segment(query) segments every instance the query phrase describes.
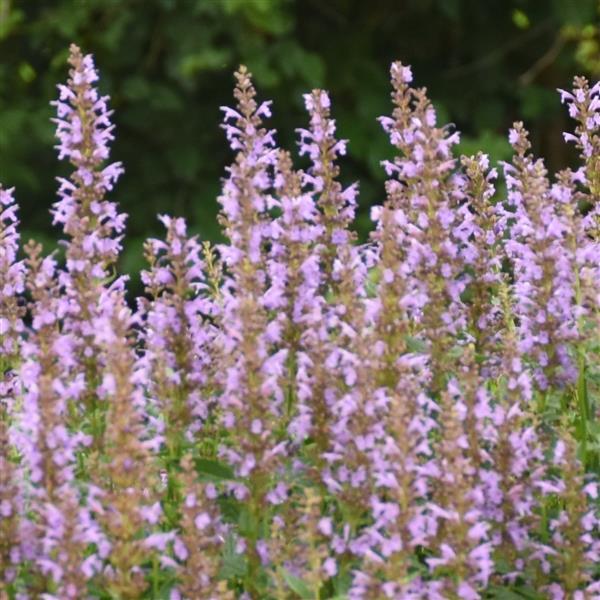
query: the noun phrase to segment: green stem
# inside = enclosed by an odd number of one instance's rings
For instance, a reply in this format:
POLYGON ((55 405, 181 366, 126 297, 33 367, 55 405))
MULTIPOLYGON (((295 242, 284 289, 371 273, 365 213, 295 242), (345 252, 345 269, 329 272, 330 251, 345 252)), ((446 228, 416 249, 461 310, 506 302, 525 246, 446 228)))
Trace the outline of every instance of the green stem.
POLYGON ((152 558, 152 590, 154 599, 159 597, 159 583, 160 573, 159 568, 158 559, 155 554, 152 558))
POLYGON ((296 405, 295 383, 296 383, 297 368, 296 355, 295 349, 292 349, 288 355, 287 362, 289 382, 289 386, 287 392, 286 412, 287 422, 289 423, 292 418, 296 405))
POLYGON ((583 464, 587 466, 587 436, 589 416, 589 411, 586 374, 586 366, 585 353, 579 344, 577 353, 578 369, 577 391, 576 392, 579 410, 579 426, 578 431, 581 448, 581 456, 583 464))
MULTIPOLYGON (((587 449, 588 425, 590 417, 587 388, 586 369, 586 359, 585 350, 583 346, 583 342, 580 338, 577 345, 577 355, 578 375, 576 393, 579 414, 578 425, 578 436, 580 444, 582 464, 587 467, 588 462, 587 449)), ((577 308, 582 305, 582 293, 580 276, 578 270, 575 271, 575 300, 577 308)), ((577 322, 577 328, 579 335, 583 337, 583 317, 579 316, 577 322)))

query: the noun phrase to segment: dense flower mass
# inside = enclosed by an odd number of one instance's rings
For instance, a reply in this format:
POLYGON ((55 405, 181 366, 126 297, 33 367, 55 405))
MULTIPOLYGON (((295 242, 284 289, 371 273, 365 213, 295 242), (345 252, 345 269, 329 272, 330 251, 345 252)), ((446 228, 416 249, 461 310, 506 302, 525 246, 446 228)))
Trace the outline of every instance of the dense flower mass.
POLYGON ((532 156, 525 126, 516 122, 508 135, 515 157, 503 165, 506 199, 488 155, 458 156, 459 133, 440 123, 425 90, 412 87, 412 69, 398 62, 391 66, 393 111, 380 121, 397 155, 382 165, 387 177, 383 202, 371 210, 374 227, 369 243, 359 245, 352 230, 359 185, 342 186, 338 160, 346 154, 348 141, 337 139, 331 100, 323 89, 304 95, 309 124, 299 130, 298 153, 309 165, 297 170, 292 153, 279 147, 270 127, 271 102, 258 102, 251 75, 243 65, 236 73, 235 108, 224 108, 223 128, 233 153, 218 200, 225 242, 214 248, 189 234, 184 218, 160 215, 167 234, 145 244, 144 295, 128 305, 125 278, 116 272, 126 217, 108 197, 123 170, 120 163, 107 163, 114 126, 92 57, 71 46, 70 76, 56 100, 58 153, 74 167, 69 179, 61 179, 52 214, 63 235, 64 254, 47 253, 33 241, 20 248, 15 191, 0 187, 0 599, 56 598, 287 599, 464 599, 520 597, 589 600, 600 597, 599 408, 596 368, 600 343, 600 88, 576 77, 573 91, 559 91, 577 127, 564 138, 579 148, 582 165, 550 177, 542 160, 532 156))

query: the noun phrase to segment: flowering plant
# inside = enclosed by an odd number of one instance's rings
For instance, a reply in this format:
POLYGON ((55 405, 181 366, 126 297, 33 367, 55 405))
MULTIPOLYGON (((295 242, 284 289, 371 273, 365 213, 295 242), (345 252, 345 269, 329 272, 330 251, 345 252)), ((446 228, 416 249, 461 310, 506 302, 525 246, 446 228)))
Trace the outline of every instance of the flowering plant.
POLYGON ((284 599, 600 598, 598 387, 600 247, 600 86, 576 77, 573 92, 560 91, 577 128, 564 136, 580 150, 582 165, 550 179, 542 160, 532 156, 524 124, 516 123, 509 133, 515 159, 502 166, 508 195, 501 199, 496 189, 497 172, 484 154, 454 157, 459 133, 439 123, 425 90, 413 87, 411 68, 396 62, 391 67, 393 113, 380 120, 398 154, 382 164, 387 174, 384 202, 371 211, 375 226, 368 244, 358 245, 351 229, 359 187, 340 184, 338 158, 346 153, 347 141, 337 139, 328 93, 317 89, 304 97, 309 124, 299 132, 299 153, 309 164, 300 171, 265 123, 272 113, 269 101, 260 103, 246 67, 236 71, 235 108, 225 108, 223 128, 235 156, 223 179, 220 220, 227 241, 215 248, 188 235, 184 218, 161 215, 166 239, 146 241, 145 295, 132 306, 126 301, 126 277, 116 272, 126 217, 108 197, 124 168, 108 162, 113 130, 107 97, 99 95, 94 61, 72 45, 70 78, 55 103, 59 157, 73 166, 69 179, 61 179, 52 215, 63 234, 60 253, 46 254, 34 241, 19 247, 17 208, 12 189, 0 189, 0 598, 205 598, 284 599))

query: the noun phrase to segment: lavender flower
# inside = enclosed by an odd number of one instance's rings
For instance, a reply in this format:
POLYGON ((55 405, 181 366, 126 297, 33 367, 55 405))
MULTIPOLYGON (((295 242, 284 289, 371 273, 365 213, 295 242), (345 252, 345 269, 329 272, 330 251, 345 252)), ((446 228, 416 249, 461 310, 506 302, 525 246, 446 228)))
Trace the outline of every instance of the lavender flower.
MULTIPOLYGON (((57 110, 57 130, 59 159, 67 158, 74 168, 70 179, 59 179, 59 200, 53 208, 54 223, 60 225, 66 237, 66 270, 59 275, 64 291, 67 320, 63 324, 76 346, 73 353, 76 361, 72 366, 73 378, 83 374, 86 380, 85 393, 78 399, 79 411, 72 411, 78 427, 83 427, 81 419, 90 419, 94 445, 99 446, 101 442, 105 409, 101 404, 91 382, 98 379, 97 350, 94 345, 94 333, 91 324, 105 285, 112 276, 111 272, 121 249, 121 235, 124 229, 125 215, 119 214, 115 203, 105 200, 106 193, 111 190, 123 171, 121 163, 103 164, 109 156, 109 144, 113 137, 107 96, 100 96, 95 86, 98 76, 91 55, 83 56, 77 46, 71 45, 69 61, 71 68, 68 84, 59 86, 60 98, 54 104, 57 110)), ((112 283, 122 286, 123 277, 112 283)))
POLYGON ((146 256, 152 269, 141 274, 152 301, 140 299, 140 316, 143 320, 138 329, 144 349, 143 360, 146 389, 152 398, 161 422, 157 426, 165 435, 168 460, 167 471, 172 475, 184 452, 191 445, 209 417, 214 374, 211 369, 216 331, 210 320, 218 313, 215 303, 208 297, 200 246, 196 238, 187 238, 184 219, 162 216, 161 220, 167 229, 167 238, 165 242, 153 239, 146 242, 146 256))
POLYGON ((372 216, 377 223, 377 229, 372 236, 377 246, 379 281, 369 309, 373 316, 373 340, 370 364, 377 387, 374 393, 375 404, 386 425, 385 435, 371 450, 374 475, 374 492, 370 500, 373 520, 371 534, 382 560, 375 560, 355 578, 353 589, 357 595, 367 589, 393 597, 415 594, 422 582, 408 576, 412 567, 415 546, 427 544, 434 532, 435 522, 424 512, 424 502, 429 492, 429 482, 432 466, 432 453, 429 440, 430 434, 437 426, 433 418, 438 408, 425 394, 430 378, 426 356, 411 352, 408 346, 412 325, 405 303, 409 287, 401 267, 404 254, 402 222, 404 214, 398 204, 393 185, 388 185, 389 194, 385 204, 372 210, 372 216))
MULTIPOLYGON (((230 243, 220 249, 229 273, 223 288, 223 307, 219 318, 221 330, 218 341, 223 358, 220 375, 223 424, 230 431, 231 443, 222 449, 222 454, 235 468, 236 475, 244 482, 237 485, 236 494, 248 502, 253 533, 258 531, 259 523, 266 519, 265 509, 277 500, 269 494, 272 486, 271 479, 278 471, 287 443, 277 439, 276 431, 282 418, 285 397, 282 385, 287 351, 276 347, 280 334, 280 327, 270 314, 271 308, 267 282, 265 244, 272 232, 268 211, 278 202, 268 192, 272 182, 272 169, 277 159, 272 132, 263 129, 261 116, 270 116, 269 103, 257 104, 254 98, 256 93, 246 68, 241 66, 236 75, 237 83, 235 94, 238 103, 237 110, 225 109, 225 129, 232 149, 237 151, 236 160, 229 168, 220 202, 222 210, 220 219, 230 243)), ((251 590, 255 585, 256 572, 262 563, 255 533, 248 538, 249 575, 248 584, 251 590)))
POLYGON ((15 414, 15 401, 19 392, 18 367, 22 345, 22 335, 24 330, 23 317, 24 312, 18 297, 24 292, 25 266, 22 261, 17 261, 17 254, 19 243, 17 207, 14 201, 12 189, 3 189, 0 185, 0 282, 0 394, 0 591, 12 582, 16 574, 16 563, 19 557, 19 519, 23 501, 19 470, 15 462, 14 449, 10 440, 10 427, 15 414))
POLYGON ((283 573, 287 572, 301 580, 309 591, 317 596, 327 580, 333 578, 338 572, 338 563, 331 553, 330 542, 333 531, 332 520, 322 514, 323 497, 312 487, 307 486, 297 494, 295 508, 287 513, 274 519, 271 536, 273 541, 268 545, 274 556, 274 560, 269 572, 274 582, 273 586, 275 595, 284 596, 289 586, 283 573))
POLYGON ((516 123, 508 138, 516 152, 512 165, 504 164, 508 190, 508 206, 511 211, 504 214, 507 221, 515 220, 510 229, 510 237, 506 242, 506 251, 513 264, 515 281, 514 289, 516 302, 515 315, 519 321, 520 350, 536 362, 535 377, 539 387, 544 390, 553 382, 565 383, 575 380, 575 369, 569 350, 570 343, 577 339, 574 268, 574 256, 565 243, 568 232, 568 223, 559 213, 551 196, 544 163, 527 154, 530 147, 526 131, 521 123, 516 123))
POLYGON ((307 193, 302 193, 301 174, 293 171, 290 155, 281 151, 278 158, 274 185, 282 215, 271 224, 271 242, 267 264, 270 286, 265 293, 265 302, 268 309, 281 311, 279 318, 273 321, 269 326, 281 328, 281 344, 286 353, 288 377, 286 396, 286 412, 289 417, 298 414, 290 430, 300 441, 308 436, 311 425, 311 407, 306 403, 312 381, 306 377, 306 369, 302 368, 311 358, 309 348, 313 348, 317 342, 314 330, 320 324, 325 301, 320 292, 321 276, 319 265, 320 260, 318 243, 323 229, 318 223, 319 215, 312 196, 307 193), (299 392, 296 400, 296 386, 299 392))
POLYGON ((317 204, 321 212, 320 222, 323 227, 323 261, 324 284, 335 285, 331 278, 337 247, 354 241, 355 237, 348 228, 355 216, 356 206, 357 185, 354 184, 344 189, 337 179, 340 171, 336 161, 338 157, 346 154, 347 140, 337 140, 335 136, 336 126, 335 122, 330 116, 331 103, 327 92, 320 90, 313 90, 311 94, 304 94, 305 106, 310 116, 310 129, 297 129, 300 135, 300 155, 308 155, 311 160, 311 166, 307 172, 303 174, 303 183, 310 185, 313 193, 317 195, 317 204))
POLYGON ((492 554, 493 548, 489 538, 490 525, 482 511, 477 496, 477 466, 469 455, 468 429, 466 423, 468 412, 462 393, 456 385, 451 383, 441 398, 441 412, 444 416, 440 441, 435 449, 439 466, 439 485, 434 486, 432 500, 428 505, 428 511, 437 521, 437 540, 435 556, 426 560, 434 578, 439 571, 444 591, 462 598, 480 598, 479 590, 485 589, 494 570, 492 554))
POLYGON ((41 246, 31 243, 26 246, 28 271, 27 287, 32 299, 31 307, 32 329, 22 350, 23 362, 20 368, 20 380, 25 391, 22 409, 18 415, 17 446, 22 454, 32 486, 30 493, 30 532, 35 535, 34 539, 24 540, 22 555, 33 561, 38 579, 34 585, 39 593, 52 586, 65 598, 76 598, 86 593, 87 576, 82 568, 85 550, 90 542, 98 537, 97 527, 91 520, 87 508, 80 505, 79 489, 75 485, 75 454, 81 445, 89 444, 89 438, 80 434, 72 434, 67 427, 68 403, 82 392, 82 382, 69 379, 68 368, 73 361, 71 351, 73 346, 69 334, 61 333, 57 325, 65 306, 61 300, 61 290, 56 278, 56 264, 53 257, 41 257, 41 246))
POLYGON ((2 331, 2 344, 0 348, 0 359, 2 367, 2 376, 7 379, 3 382, 7 387, 3 394, 8 394, 8 386, 9 370, 17 359, 19 354, 19 347, 24 327, 22 318, 24 313, 23 308, 19 301, 19 297, 24 291, 25 266, 23 262, 16 259, 19 246, 17 207, 13 197, 13 189, 3 189, 0 184, 0 274, 2 285, 0 296, 0 331, 2 331))
POLYGON ((600 514, 598 510, 598 493, 599 488, 597 480, 585 478, 581 465, 575 455, 575 445, 567 429, 563 429, 561 438, 554 448, 553 461, 560 473, 560 478, 555 481, 558 510, 549 523, 552 545, 548 555, 549 562, 553 564, 558 581, 548 586, 548 591, 552 597, 592 597, 599 592, 599 583, 593 573, 600 560, 600 514))
POLYGON ((226 582, 219 581, 220 549, 226 532, 221 520, 216 503, 217 489, 213 483, 201 484, 196 481, 192 456, 187 454, 181 461, 183 485, 183 493, 181 529, 173 544, 173 552, 182 565, 179 571, 180 583, 177 588, 185 598, 205 598, 225 600, 233 600, 234 596, 232 592, 227 590, 226 582))
POLYGON ((598 132, 600 125, 600 82, 590 87, 588 80, 583 77, 575 77, 573 81, 573 88, 572 92, 558 89, 562 103, 567 103, 569 116, 578 123, 574 133, 564 133, 564 141, 574 143, 579 150, 584 163, 582 171, 576 176, 588 185, 592 196, 597 196, 600 183, 600 165, 598 161, 600 146, 600 139, 598 132))
POLYGON ((419 324, 418 332, 428 344, 432 371, 432 391, 438 393, 443 387, 444 374, 448 369, 448 351, 466 327, 465 309, 461 296, 465 289, 467 281, 464 270, 473 254, 468 239, 473 231, 472 216, 466 205, 459 204, 464 195, 462 178, 454 174, 455 163, 450 150, 459 140, 458 132, 450 133, 446 127, 436 127, 436 113, 424 90, 411 88, 412 74, 409 68, 396 61, 391 67, 393 112, 392 117, 380 117, 380 122, 400 154, 392 161, 384 161, 383 165, 390 178, 386 184, 387 196, 395 198, 397 216, 403 233, 400 242, 403 246, 402 276, 407 279, 407 292, 402 304, 419 324))
POLYGON ((296 438, 310 435, 315 442, 315 451, 311 461, 316 467, 316 482, 321 483, 320 472, 324 466, 324 455, 329 447, 329 429, 332 416, 332 407, 325 392, 329 378, 329 371, 326 365, 328 354, 329 322, 335 323, 337 307, 328 302, 328 297, 336 298, 339 293, 340 278, 333 276, 335 262, 348 258, 348 246, 356 237, 348 228, 355 214, 357 186, 353 185, 344 190, 338 179, 340 170, 335 160, 346 152, 346 141, 335 138, 336 123, 330 116, 330 98, 324 90, 315 90, 303 97, 310 116, 310 129, 298 129, 300 155, 308 155, 312 163, 308 171, 300 174, 302 185, 310 190, 304 194, 304 204, 311 209, 306 211, 310 218, 306 232, 311 243, 305 253, 302 263, 303 282, 298 289, 303 314, 295 327, 300 330, 300 349, 296 358, 298 413, 289 430, 296 438))
POLYGON ((486 516, 490 519, 492 526, 491 536, 495 547, 495 554, 511 566, 506 576, 509 581, 519 576, 523 577, 529 555, 536 546, 536 533, 540 526, 538 489, 547 476, 539 427, 531 411, 533 384, 530 372, 527 368, 518 347, 518 335, 511 310, 510 288, 506 280, 502 279, 498 288, 505 326, 502 337, 501 377, 493 388, 495 401, 492 418, 495 433, 488 450, 493 471, 485 473, 484 499, 486 516))
POLYGON ((500 216, 497 205, 491 201, 495 192, 494 182, 497 177, 496 169, 490 169, 488 156, 479 152, 476 156, 462 157, 461 163, 465 171, 464 191, 469 209, 473 214, 470 220, 471 232, 464 239, 464 250, 467 267, 471 272, 470 280, 466 292, 472 297, 467 306, 468 316, 468 329, 474 341, 476 354, 482 363, 482 372, 493 372, 500 359, 499 338, 502 325, 502 317, 500 305, 498 301, 498 287, 503 256, 501 243, 502 229, 500 216))
POLYGON ((103 586, 113 594, 126 598, 139 597, 147 585, 142 567, 156 549, 161 550, 161 536, 143 538, 145 523, 157 522, 153 516, 156 498, 157 476, 151 451, 156 441, 144 434, 146 408, 142 385, 144 372, 134 352, 132 340, 133 333, 131 312, 126 305, 121 290, 107 290, 102 296, 93 324, 95 333, 94 344, 103 351, 102 381, 98 389, 99 396, 108 404, 107 421, 102 462, 95 455, 94 483, 98 490, 96 508, 96 517, 111 545, 105 557, 109 563, 103 574, 103 586))

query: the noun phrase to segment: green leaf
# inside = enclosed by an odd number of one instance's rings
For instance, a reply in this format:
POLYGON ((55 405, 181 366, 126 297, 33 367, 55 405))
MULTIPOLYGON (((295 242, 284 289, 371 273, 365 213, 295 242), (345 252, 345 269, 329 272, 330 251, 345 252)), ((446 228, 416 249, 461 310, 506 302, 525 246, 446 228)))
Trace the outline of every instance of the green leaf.
POLYGON ((236 542, 231 534, 227 538, 223 547, 222 562, 219 574, 219 579, 230 579, 236 577, 243 577, 246 573, 247 567, 244 555, 236 552, 236 542))
POLYGON ((256 539, 259 537, 260 523, 250 511, 246 505, 242 505, 240 509, 238 520, 238 526, 240 534, 245 537, 252 539, 256 539))
POLYGON ((221 69, 227 65, 231 58, 231 50, 224 48, 215 48, 209 47, 183 57, 180 62, 179 67, 179 71, 182 77, 187 78, 191 78, 201 71, 221 69))
POLYGON ((457 153, 468 155, 475 155, 480 149, 490 156, 490 162, 493 164, 500 160, 509 160, 512 154, 512 150, 505 135, 500 135, 489 130, 484 130, 478 137, 462 136, 457 148, 457 153))
POLYGON ((554 90, 550 90, 541 86, 533 85, 529 85, 520 92, 521 100, 521 113, 524 118, 530 120, 543 118, 548 119, 557 114, 560 109, 556 101, 556 94, 554 90))
POLYGON ((552 9, 558 19, 565 25, 577 25, 581 26, 594 21, 596 16, 597 4, 596 0, 579 0, 575 2, 562 0, 553 0, 552 5, 552 9))
POLYGON ((496 586, 490 586, 487 591, 492 595, 490 597, 496 600, 521 600, 525 599, 532 600, 542 600, 543 597, 530 588, 524 587, 513 588, 496 586))
POLYGON ((215 460, 205 459, 196 459, 195 463, 197 472, 202 480, 228 480, 230 481, 235 479, 234 473, 230 466, 224 463, 215 460))
POLYGON ((427 347, 424 341, 412 336, 406 336, 406 340, 407 348, 410 352, 420 354, 426 353, 427 347))
POLYGON ((290 588, 293 591, 297 594, 303 599, 310 600, 314 599, 314 595, 311 591, 308 586, 303 580, 292 574, 286 569, 282 567, 281 572, 283 577, 290 588))
POLYGON ((514 9, 512 14, 512 18, 513 22, 517 28, 522 29, 528 29, 530 26, 530 20, 526 13, 519 9, 514 9))
POLYGON ((221 496, 217 500, 221 516, 225 522, 233 524, 237 524, 239 520, 240 512, 240 503, 233 498, 225 496, 221 496))
POLYGON ((23 82, 27 83, 31 83, 36 77, 36 72, 32 66, 27 62, 24 61, 20 63, 18 71, 19 71, 19 75, 23 82))
POLYGON ((12 33, 13 29, 16 30, 18 25, 25 20, 25 14, 23 10, 11 9, 9 0, 0 0, 0 41, 7 37, 12 33))
POLYGON ((169 578, 169 580, 163 583, 158 591, 158 595, 156 596, 156 600, 169 600, 171 597, 171 593, 176 582, 173 578, 169 578))
POLYGON ((381 276, 380 270, 377 266, 369 271, 365 286, 368 297, 373 297, 377 294, 377 289, 381 276))

